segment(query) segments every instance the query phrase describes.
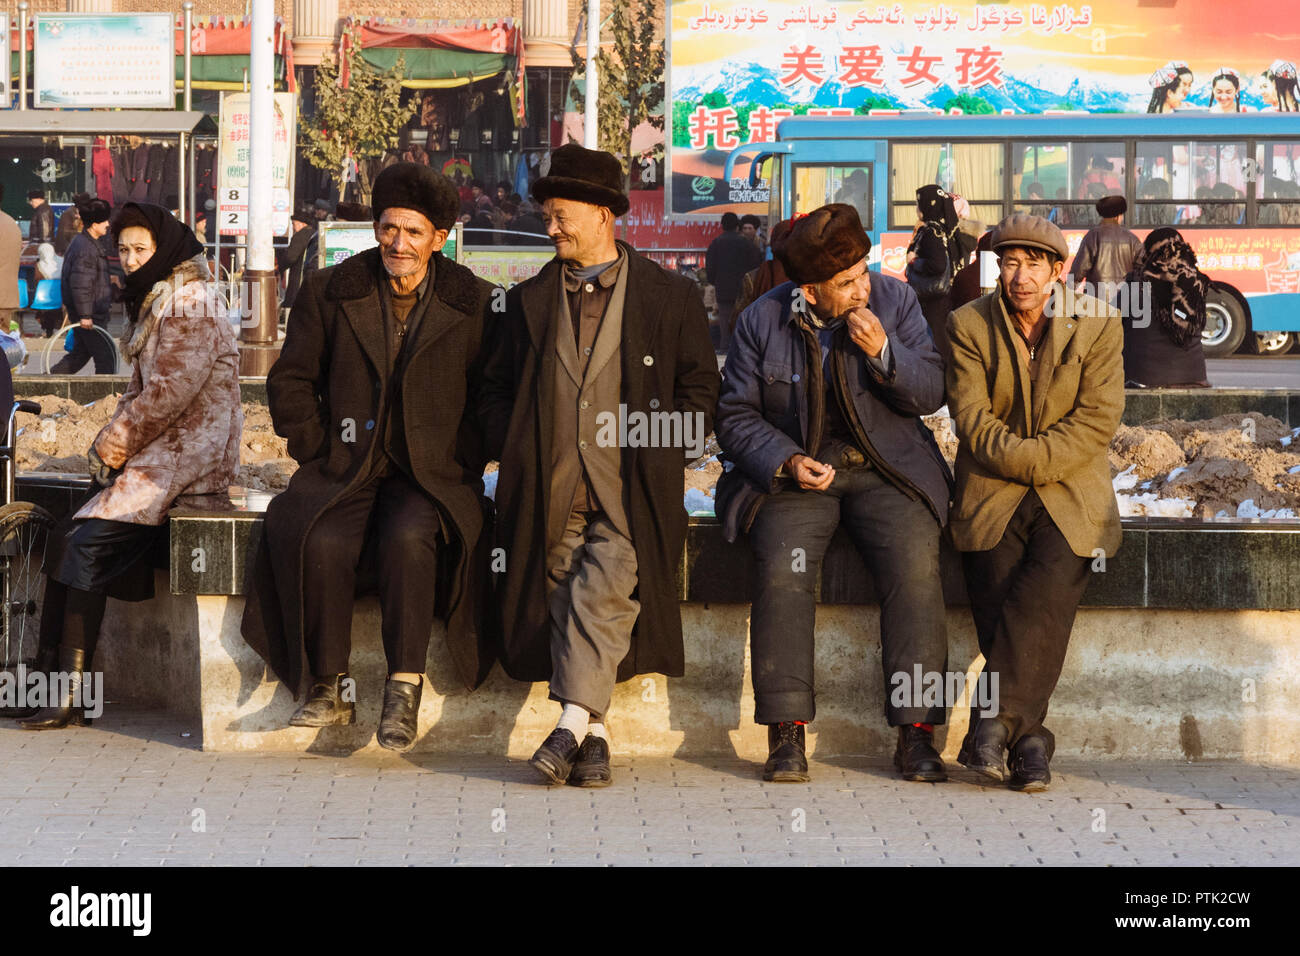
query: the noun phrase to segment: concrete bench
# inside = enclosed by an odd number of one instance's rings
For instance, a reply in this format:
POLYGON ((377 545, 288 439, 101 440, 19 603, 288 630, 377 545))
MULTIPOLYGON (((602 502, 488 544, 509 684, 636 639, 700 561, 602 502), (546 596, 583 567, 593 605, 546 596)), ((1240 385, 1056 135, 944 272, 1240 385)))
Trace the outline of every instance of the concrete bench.
MULTIPOLYGON (((1300 763, 1300 701, 1292 691, 1300 677, 1300 521, 1225 521, 1202 525, 1159 519, 1126 519, 1122 550, 1095 574, 1082 604, 1049 721, 1062 753, 1160 758, 1230 758, 1272 763, 1300 763)), ((158 574, 157 598, 143 605, 110 604, 100 659, 109 698, 164 709, 191 720, 206 750, 356 750, 374 744, 385 670, 376 600, 360 598, 353 623, 352 674, 357 681, 358 725, 314 730, 286 727, 295 705, 287 688, 268 680, 263 665, 239 635, 245 559, 259 535, 265 498, 233 496, 229 513, 175 511, 170 517, 170 568, 158 574)), ((765 729, 754 725, 747 636, 752 567, 747 546, 725 544, 715 519, 693 518, 676 582, 682 605, 687 671, 682 679, 648 675, 617 687, 609 719, 617 752, 639 755, 734 754, 757 761, 766 755, 765 729)), ((876 600, 870 576, 841 532, 833 541, 818 584, 817 647, 818 717, 810 729, 810 746, 824 753, 892 754, 893 733, 885 723, 876 600)), ((431 682, 422 699, 420 751, 494 753, 526 757, 550 729, 558 712, 542 685, 519 684, 496 669, 484 686, 469 695, 451 672, 439 625, 430 649, 431 682)), ((980 670, 958 556, 945 548, 943 564, 951 669, 980 670)), ((58 510, 74 495, 65 482, 29 476, 20 479, 20 496, 58 510)), ((960 707, 938 739, 953 759, 967 720, 960 707)))

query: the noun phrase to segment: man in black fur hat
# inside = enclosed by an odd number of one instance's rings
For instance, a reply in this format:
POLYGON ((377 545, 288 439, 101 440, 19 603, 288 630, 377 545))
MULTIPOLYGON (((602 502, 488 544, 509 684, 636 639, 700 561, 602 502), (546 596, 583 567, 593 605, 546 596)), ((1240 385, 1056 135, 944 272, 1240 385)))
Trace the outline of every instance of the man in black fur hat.
POLYGON ((531 763, 548 783, 600 788, 610 783, 609 745, 604 723, 615 682, 642 673, 683 674, 683 651, 676 573, 685 539, 684 464, 700 455, 711 426, 719 379, 703 303, 693 283, 658 266, 615 237, 615 219, 629 209, 621 164, 613 155, 568 144, 553 152, 548 175, 532 186, 557 256, 534 277, 510 290, 485 380, 484 421, 490 454, 501 458, 496 498, 498 541, 506 550, 506 568, 500 592, 504 621, 503 666, 514 679, 550 682, 550 696, 562 705, 557 726, 535 753, 531 763))
POLYGON ((445 177, 426 166, 401 162, 383 170, 374 183, 372 202, 378 246, 307 277, 291 312, 282 353, 267 377, 267 392, 275 429, 301 467, 267 509, 261 549, 248 577, 244 635, 297 695, 305 661, 313 678, 307 700, 290 721, 293 726, 316 727, 355 723, 354 693, 347 677, 354 598, 360 567, 377 577, 388 675, 377 742, 400 752, 414 745, 426 653, 435 616, 446 618, 448 645, 463 681, 472 688, 484 679, 493 659, 476 621, 478 545, 484 520, 481 477, 484 465, 476 409, 485 325, 494 287, 440 254, 458 212, 457 191, 445 177))

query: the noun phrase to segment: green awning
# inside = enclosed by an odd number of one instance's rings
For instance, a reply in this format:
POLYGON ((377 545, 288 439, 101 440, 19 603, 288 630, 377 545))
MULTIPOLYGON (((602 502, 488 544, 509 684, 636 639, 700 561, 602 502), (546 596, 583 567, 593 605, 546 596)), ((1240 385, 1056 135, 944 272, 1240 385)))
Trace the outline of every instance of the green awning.
POLYGON ((446 50, 442 49, 381 47, 362 49, 362 58, 375 69, 385 72, 393 70, 399 56, 403 57, 405 66, 403 86, 410 88, 436 88, 457 86, 485 79, 505 71, 513 75, 516 69, 516 57, 504 54, 446 50))

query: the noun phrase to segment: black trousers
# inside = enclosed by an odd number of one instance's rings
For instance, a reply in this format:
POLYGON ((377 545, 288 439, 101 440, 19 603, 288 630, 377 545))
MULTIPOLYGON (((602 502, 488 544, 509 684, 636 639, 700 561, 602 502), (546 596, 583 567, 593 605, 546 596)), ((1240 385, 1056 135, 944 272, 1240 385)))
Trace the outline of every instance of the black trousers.
POLYGON ((304 628, 307 657, 314 675, 330 675, 347 672, 351 646, 351 628, 359 566, 363 556, 374 561, 381 607, 382 636, 389 672, 423 673, 434 619, 437 551, 441 526, 436 502, 409 478, 400 472, 377 477, 320 516, 308 536, 304 551, 304 628))
MULTIPOLYGON (((1077 607, 1089 581, 1091 558, 1076 556, 1031 487, 1012 516, 1000 542, 990 550, 963 553, 963 565, 972 614, 987 673, 998 675, 999 720, 1008 726, 1010 747, 1026 736, 1044 737, 1050 754, 1054 749, 1054 737, 1043 725, 1051 695, 1060 676, 1077 607)), ((977 716, 973 710, 971 726, 973 732, 977 716)))
POLYGON ((871 573, 881 601, 880 633, 886 693, 885 713, 892 727, 917 722, 940 724, 946 719, 944 706, 895 706, 889 702, 893 674, 912 674, 917 663, 923 671, 946 672, 947 656, 946 620, 939 565, 940 526, 926 504, 902 493, 871 467, 840 469, 826 492, 786 489, 765 500, 749 533, 758 573, 750 627, 756 723, 811 721, 815 715, 814 672, 815 589, 825 552, 838 525, 844 525, 871 573))
MULTIPOLYGON (((108 316, 94 316, 95 329, 84 329, 75 324, 72 330, 74 348, 50 368, 50 374, 75 374, 86 364, 93 359, 95 364, 95 374, 114 374, 116 366, 115 347, 110 339, 96 329, 107 331, 109 320, 108 316)), ((70 316, 70 321, 77 321, 70 316)))

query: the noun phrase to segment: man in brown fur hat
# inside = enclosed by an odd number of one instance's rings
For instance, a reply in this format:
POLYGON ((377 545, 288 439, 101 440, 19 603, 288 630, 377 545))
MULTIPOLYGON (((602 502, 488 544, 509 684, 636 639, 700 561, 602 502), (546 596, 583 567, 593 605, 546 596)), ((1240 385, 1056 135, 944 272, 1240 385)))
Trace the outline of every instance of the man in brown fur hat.
POLYGON ((804 726, 815 717, 813 681, 815 589, 824 553, 836 528, 843 524, 867 565, 881 603, 881 638, 889 725, 899 727, 895 763, 906 780, 946 780, 944 765, 931 743, 933 725, 944 722, 945 707, 921 700, 913 675, 946 672, 945 608, 939 573, 939 538, 949 507, 950 475, 931 434, 918 416, 934 412, 943 402, 943 368, 916 296, 906 283, 867 270, 868 239, 853 205, 828 204, 801 218, 774 250, 791 280, 760 297, 740 315, 727 359, 715 430, 726 460, 716 503, 728 541, 747 531, 758 570, 750 633, 756 722, 768 725, 770 755, 763 772, 765 781, 800 782, 808 780, 804 726))

